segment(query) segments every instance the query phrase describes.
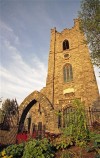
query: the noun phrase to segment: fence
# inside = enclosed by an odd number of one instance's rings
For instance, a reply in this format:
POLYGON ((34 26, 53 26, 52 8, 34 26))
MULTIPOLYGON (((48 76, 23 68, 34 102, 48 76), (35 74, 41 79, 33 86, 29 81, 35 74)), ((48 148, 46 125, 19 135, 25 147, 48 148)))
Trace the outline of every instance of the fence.
MULTIPOLYGON (((58 127, 67 127, 70 122, 74 124, 77 124, 78 122, 78 117, 75 109, 71 107, 69 107, 63 110, 63 115, 62 113, 63 117, 61 118, 60 114, 58 117, 58 127)), ((96 109, 93 109, 89 107, 89 108, 84 110, 85 114, 84 112, 86 118, 86 122, 88 127, 92 127, 96 121, 97 123, 98 121, 98 126, 100 126, 100 110, 96 109)))
MULTIPOLYGON (((90 106, 88 110, 85 110, 85 111, 87 118, 87 125, 90 126, 94 126, 92 125, 96 122, 100 123, 100 110, 95 109, 91 109, 90 106)), ((99 124, 98 123, 98 125, 99 125, 99 124)))
MULTIPOLYGON (((18 125, 16 119, 13 117, 17 117, 15 118, 19 117, 16 115, 9 119, 10 123, 11 127, 10 125, 10 130, 8 131, 3 130, 5 126, 1 128, 0 135, 0 143, 2 144, 6 144, 6 142, 9 144, 13 142, 15 142, 16 137, 17 133, 18 125), (6 135, 7 139, 5 141, 4 139, 6 135)), ((74 109, 70 107, 69 107, 65 109, 64 109, 62 114, 60 115, 58 115, 58 128, 63 127, 67 127, 70 122, 75 124, 75 123, 77 124, 78 122, 76 114, 78 113, 75 113, 75 109, 74 109)), ((85 109, 85 117, 86 115, 87 126, 91 127, 94 126, 95 121, 96 122, 98 123, 97 126, 100 126, 100 110, 96 109, 93 109, 89 107, 88 109, 85 109)), ((45 137, 49 137, 51 138, 56 137, 56 134, 52 133, 46 131, 45 127, 46 126, 41 124, 43 123, 39 122, 38 125, 33 124, 33 130, 31 134, 32 138, 45 137)), ((27 133, 26 135, 23 131, 23 133, 19 133, 19 134, 17 138, 19 139, 26 140, 29 135, 29 137, 31 136, 27 133)), ((60 110, 59 113, 61 112, 60 110)), ((7 119, 6 121, 8 122, 7 119)))

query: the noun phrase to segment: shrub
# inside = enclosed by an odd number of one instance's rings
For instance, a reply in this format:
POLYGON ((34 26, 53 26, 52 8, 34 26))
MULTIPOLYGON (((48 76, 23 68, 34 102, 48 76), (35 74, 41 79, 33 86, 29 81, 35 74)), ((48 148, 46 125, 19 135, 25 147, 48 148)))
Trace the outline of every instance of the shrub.
POLYGON ((30 141, 26 143, 25 149, 23 155, 23 157, 21 158, 50 158, 54 157, 53 150, 52 151, 52 146, 46 138, 42 140, 30 140, 30 141))
POLYGON ((62 152, 60 158, 80 158, 78 157, 77 157, 76 153, 71 151, 66 150, 62 152))
POLYGON ((89 145, 87 148, 87 152, 92 152, 92 151, 96 152, 96 157, 94 158, 100 158, 100 134, 92 133, 90 134, 90 138, 91 140, 93 145, 90 147, 89 145))
POLYGON ((55 146, 57 150, 60 149, 65 149, 73 145, 74 143, 73 142, 73 138, 69 137, 65 137, 62 135, 59 140, 54 143, 54 147, 55 146))
POLYGON ((4 149, 0 154, 0 158, 13 158, 12 155, 8 156, 5 151, 4 149))
POLYGON ((67 126, 68 127, 63 129, 63 134, 64 136, 73 138, 74 142, 78 145, 80 146, 84 146, 86 141, 89 139, 89 132, 86 121, 85 111, 84 106, 79 100, 75 100, 73 103, 73 108, 75 109, 71 112, 70 113, 70 121, 67 125, 67 126))
POLYGON ((1 152, 1 154, 3 157, 2 153, 6 153, 4 154, 5 158, 11 158, 9 157, 16 158, 21 158, 23 154, 24 146, 24 144, 18 144, 20 145, 15 144, 13 145, 11 145, 9 146, 1 152))

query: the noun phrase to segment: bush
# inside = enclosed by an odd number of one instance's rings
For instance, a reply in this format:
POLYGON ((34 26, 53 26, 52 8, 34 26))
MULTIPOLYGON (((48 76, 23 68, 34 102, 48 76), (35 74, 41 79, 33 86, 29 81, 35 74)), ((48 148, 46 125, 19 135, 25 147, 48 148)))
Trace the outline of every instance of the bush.
POLYGON ((87 148, 87 152, 96 152, 96 157, 94 158, 100 158, 100 134, 92 133, 90 135, 90 140, 91 140, 93 145, 90 147, 89 145, 87 148))
POLYGON ((76 156, 76 153, 71 151, 66 150, 62 152, 60 158, 80 158, 76 156))
POLYGON ((13 158, 12 155, 8 156, 5 151, 4 149, 0 154, 0 158, 13 158))
POLYGON ((0 158, 53 158, 54 156, 53 146, 51 145, 49 141, 46 138, 42 140, 30 140, 24 144, 23 143, 18 145, 17 144, 8 146, 8 147, 3 150, 0 154, 0 158))
POLYGON ((23 154, 24 148, 24 144, 18 144, 20 145, 14 144, 16 145, 11 145, 9 146, 1 152, 1 158, 5 157, 6 158, 11 158, 9 157, 16 158, 21 158, 23 154))
POLYGON ((84 146, 86 141, 88 141, 89 137, 89 132, 86 121, 85 111, 84 106, 79 100, 75 100, 73 103, 73 108, 76 109, 71 112, 70 113, 70 121, 67 125, 67 126, 68 127, 63 129, 63 134, 65 137, 69 137, 73 138, 73 140, 76 144, 80 146, 84 146))
POLYGON ((68 148, 73 145, 74 145, 73 138, 69 137, 65 137, 62 135, 59 140, 54 143, 54 147, 55 146, 57 150, 60 149, 64 149, 68 148))
POLYGON ((53 150, 52 151, 52 146, 47 139, 42 139, 44 140, 30 140, 30 141, 26 143, 25 150, 24 149, 23 157, 21 158, 50 158, 54 157, 53 150))

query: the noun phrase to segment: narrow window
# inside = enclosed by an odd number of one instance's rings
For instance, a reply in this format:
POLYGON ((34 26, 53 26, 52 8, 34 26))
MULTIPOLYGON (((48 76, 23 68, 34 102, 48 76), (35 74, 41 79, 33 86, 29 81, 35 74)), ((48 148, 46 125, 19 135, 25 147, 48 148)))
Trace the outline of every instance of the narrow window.
POLYGON ((61 111, 59 111, 58 116, 58 128, 60 128, 62 123, 61 122, 61 111))
POLYGON ((38 122, 38 138, 41 139, 42 137, 42 122, 38 122))
POLYGON ((31 117, 27 118, 28 120, 28 132, 30 132, 31 122, 31 117))
POLYGON ((64 40, 63 43, 63 50, 69 49, 69 41, 68 40, 64 40))
POLYGON ((71 124, 77 123, 76 116, 75 109, 71 107, 68 107, 64 109, 63 112, 63 127, 67 127, 71 124))
POLYGON ((32 133, 34 133, 36 131, 35 126, 34 122, 33 124, 32 122, 32 131, 33 129, 32 133))
POLYGON ((69 82, 73 80, 73 78, 72 65, 70 64, 66 64, 63 69, 64 80, 65 84, 67 82, 69 82))
POLYGON ((38 131, 42 131, 42 122, 39 122, 38 125, 38 131))

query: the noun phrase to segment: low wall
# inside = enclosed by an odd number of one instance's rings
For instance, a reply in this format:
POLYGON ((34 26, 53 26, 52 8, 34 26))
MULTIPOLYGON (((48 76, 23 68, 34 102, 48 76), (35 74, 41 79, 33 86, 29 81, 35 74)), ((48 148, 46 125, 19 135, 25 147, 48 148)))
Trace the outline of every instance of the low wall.
POLYGON ((11 128, 9 131, 1 130, 0 131, 0 144, 8 145, 9 144, 15 144, 16 142, 16 136, 18 128, 16 127, 11 128))

